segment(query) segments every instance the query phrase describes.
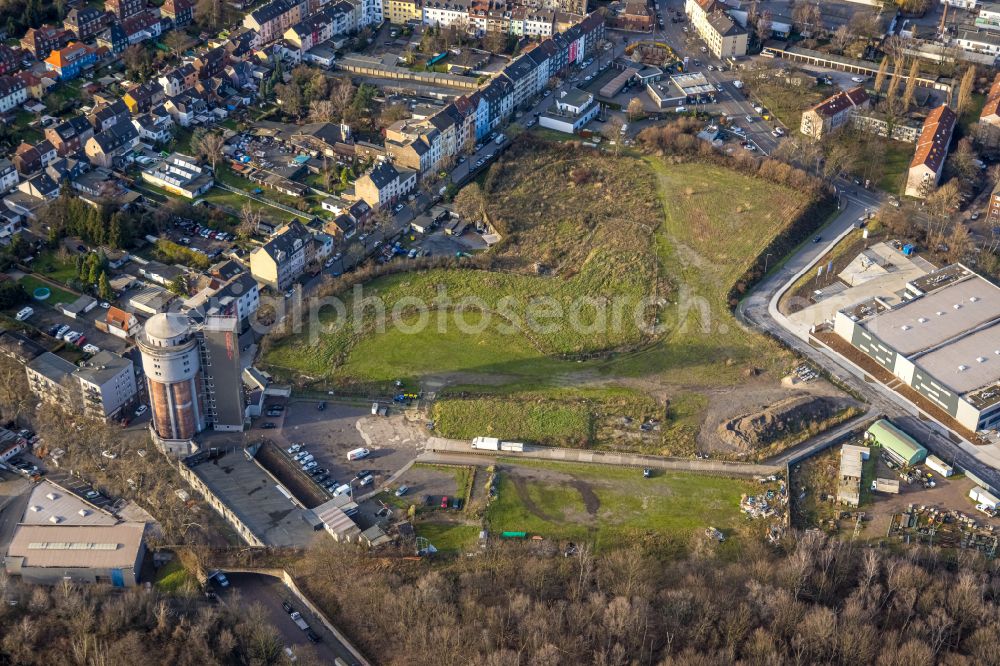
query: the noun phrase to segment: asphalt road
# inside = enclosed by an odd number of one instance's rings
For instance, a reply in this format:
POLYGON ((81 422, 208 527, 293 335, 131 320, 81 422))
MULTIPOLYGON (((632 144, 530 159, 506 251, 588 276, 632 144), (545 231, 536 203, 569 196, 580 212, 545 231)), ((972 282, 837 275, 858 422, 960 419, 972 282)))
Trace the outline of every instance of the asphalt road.
POLYGON ((339 657, 352 666, 358 663, 347 649, 324 627, 320 621, 297 602, 289 589, 278 579, 264 575, 244 573, 232 573, 227 575, 231 586, 222 590, 216 586, 220 601, 224 603, 236 603, 243 605, 258 603, 264 608, 271 623, 278 631, 287 646, 291 648, 296 655, 313 650, 323 663, 333 664, 335 658, 339 657), (284 600, 290 601, 295 610, 299 611, 308 624, 322 639, 320 643, 312 644, 301 629, 293 622, 281 605, 284 600), (235 592, 239 592, 237 603, 235 592))

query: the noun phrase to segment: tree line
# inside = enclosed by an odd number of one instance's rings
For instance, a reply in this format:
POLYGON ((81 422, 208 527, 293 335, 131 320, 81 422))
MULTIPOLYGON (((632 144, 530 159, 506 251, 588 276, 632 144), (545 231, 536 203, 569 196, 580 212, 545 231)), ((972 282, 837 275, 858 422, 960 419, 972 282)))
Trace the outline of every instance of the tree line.
POLYGON ((996 563, 962 550, 950 561, 934 549, 912 549, 902 554, 828 538, 816 532, 796 534, 778 548, 753 540, 743 542, 735 556, 726 556, 700 533, 692 536, 681 557, 666 554, 663 535, 636 532, 612 551, 598 554, 583 546, 566 558, 542 546, 496 543, 475 555, 441 563, 392 561, 345 547, 313 548, 295 567, 310 592, 372 659, 382 664, 501 665, 530 664, 540 666, 654 664, 665 666, 725 664, 873 664, 887 666, 999 664, 994 638, 1000 626, 1000 577, 996 563), (358 607, 379 610, 360 614, 358 607))

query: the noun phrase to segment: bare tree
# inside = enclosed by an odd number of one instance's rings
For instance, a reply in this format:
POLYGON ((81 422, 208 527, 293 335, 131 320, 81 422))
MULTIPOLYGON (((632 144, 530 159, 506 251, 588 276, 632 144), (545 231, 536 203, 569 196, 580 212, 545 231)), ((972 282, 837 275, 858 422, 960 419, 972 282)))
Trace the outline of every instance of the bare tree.
POLYGON ((309 119, 313 122, 333 122, 337 117, 337 109, 336 105, 333 101, 326 99, 317 99, 310 102, 309 109, 309 119))
POLYGON ((630 101, 627 108, 627 113, 630 120, 634 121, 639 119, 645 115, 644 107, 639 97, 633 97, 630 101))
POLYGON ((914 58, 909 71, 901 105, 903 113, 906 113, 912 105, 918 78, 920 73, 919 60, 914 58))
POLYGON ((876 74, 874 82, 874 89, 876 96, 882 95, 881 94, 885 84, 889 59, 889 56, 883 56, 876 74))
POLYGON ((209 161, 214 173, 218 161, 221 157, 225 141, 221 133, 215 132, 206 132, 199 137, 194 147, 198 154, 209 161))
POLYGON ((612 116, 605 124, 602 133, 606 140, 614 143, 614 153, 617 157, 620 152, 623 136, 621 131, 624 123, 619 116, 612 116))
POLYGON ((262 219, 262 215, 260 209, 248 202, 243 204, 240 213, 240 223, 237 229, 237 235, 244 240, 248 239, 253 235, 259 231, 259 226, 262 219))

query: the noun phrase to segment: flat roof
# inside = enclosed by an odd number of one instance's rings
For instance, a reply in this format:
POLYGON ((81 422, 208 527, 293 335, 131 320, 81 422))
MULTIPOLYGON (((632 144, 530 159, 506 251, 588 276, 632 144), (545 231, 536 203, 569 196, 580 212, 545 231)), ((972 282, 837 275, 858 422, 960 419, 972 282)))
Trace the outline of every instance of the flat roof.
POLYGON ((21 521, 22 524, 35 525, 71 525, 75 526, 94 525, 113 525, 119 522, 116 517, 92 505, 70 492, 48 481, 44 480, 33 488, 21 521))
POLYGON ((948 388, 958 394, 964 394, 1000 381, 1000 322, 918 357, 914 362, 948 388))
POLYGON ((866 321, 862 325, 899 353, 907 356, 932 348, 991 321, 1000 319, 1000 289, 980 276, 973 276, 948 285, 893 309, 877 314, 866 321))
POLYGON ((221 501, 265 544, 275 546, 306 545, 315 537, 315 532, 302 516, 303 510, 278 491, 276 481, 241 452, 227 453, 217 460, 206 461, 192 467, 191 471, 204 482, 221 501))
POLYGON ((18 525, 8 550, 8 557, 23 557, 22 567, 79 568, 126 568, 135 566, 142 543, 145 527, 143 523, 122 523, 115 525, 64 526, 58 525, 18 525))
POLYGON ((863 460, 869 457, 869 448, 864 446, 844 444, 841 451, 840 474, 843 477, 861 478, 862 474, 863 460))
POLYGON ((689 95, 716 92, 714 85, 710 84, 702 72, 690 72, 688 73, 678 74, 671 76, 671 79, 678 88, 685 94, 689 95))

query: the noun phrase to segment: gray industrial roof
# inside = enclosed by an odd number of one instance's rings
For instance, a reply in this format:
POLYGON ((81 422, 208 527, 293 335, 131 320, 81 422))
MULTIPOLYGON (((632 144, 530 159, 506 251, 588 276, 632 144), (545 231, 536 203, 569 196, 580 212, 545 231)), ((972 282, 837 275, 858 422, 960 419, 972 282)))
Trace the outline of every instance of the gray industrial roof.
POLYGON ((1000 318, 1000 289, 981 277, 973 276, 937 290, 894 309, 883 312, 866 321, 863 326, 891 347, 906 356, 934 347, 984 324, 1000 318))
POLYGON ((959 394, 970 392, 1000 380, 1000 324, 995 324, 919 357, 914 362, 951 390, 959 394))

